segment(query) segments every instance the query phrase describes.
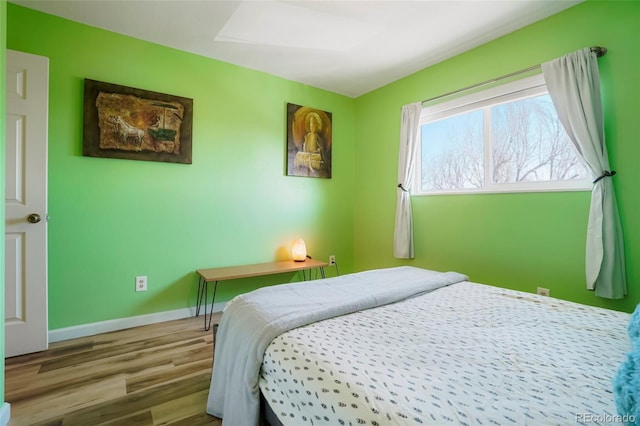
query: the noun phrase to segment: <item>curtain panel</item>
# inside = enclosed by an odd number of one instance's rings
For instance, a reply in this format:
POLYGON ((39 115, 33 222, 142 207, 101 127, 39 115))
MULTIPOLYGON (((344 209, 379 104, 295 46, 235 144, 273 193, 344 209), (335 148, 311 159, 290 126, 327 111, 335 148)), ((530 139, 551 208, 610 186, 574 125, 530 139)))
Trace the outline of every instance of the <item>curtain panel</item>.
POLYGON ((422 109, 422 102, 418 102, 403 106, 402 111, 399 152, 398 167, 398 178, 394 236, 394 257, 399 258, 414 258, 413 224, 410 194, 414 181, 417 146, 419 138, 420 120, 422 109))
POLYGON ((616 171, 611 171, 605 141, 603 116, 597 55, 589 47, 542 64, 542 69, 547 88, 560 120, 579 154, 588 165, 594 180, 592 191, 587 232, 586 251, 586 273, 587 289, 594 290, 597 296, 612 299, 621 299, 627 294, 627 290, 623 236, 612 178, 616 171))

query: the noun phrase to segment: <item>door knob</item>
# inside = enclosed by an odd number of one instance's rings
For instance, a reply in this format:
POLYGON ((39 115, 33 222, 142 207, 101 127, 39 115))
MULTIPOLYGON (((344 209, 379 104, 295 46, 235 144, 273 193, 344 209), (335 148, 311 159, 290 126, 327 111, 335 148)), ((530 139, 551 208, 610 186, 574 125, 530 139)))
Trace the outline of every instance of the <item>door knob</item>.
POLYGON ((40 222, 41 220, 41 219, 40 215, 36 213, 32 213, 27 217, 27 221, 34 224, 40 222))

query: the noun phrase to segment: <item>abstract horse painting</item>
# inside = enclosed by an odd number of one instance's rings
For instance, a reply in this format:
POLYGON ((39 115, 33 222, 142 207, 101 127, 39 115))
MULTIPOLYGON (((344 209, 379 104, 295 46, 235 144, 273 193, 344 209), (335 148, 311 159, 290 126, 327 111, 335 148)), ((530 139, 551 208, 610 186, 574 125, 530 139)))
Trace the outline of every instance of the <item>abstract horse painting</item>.
POLYGON ((192 100, 184 98, 85 79, 84 131, 83 152, 85 156, 120 158, 172 162, 191 163, 192 100))

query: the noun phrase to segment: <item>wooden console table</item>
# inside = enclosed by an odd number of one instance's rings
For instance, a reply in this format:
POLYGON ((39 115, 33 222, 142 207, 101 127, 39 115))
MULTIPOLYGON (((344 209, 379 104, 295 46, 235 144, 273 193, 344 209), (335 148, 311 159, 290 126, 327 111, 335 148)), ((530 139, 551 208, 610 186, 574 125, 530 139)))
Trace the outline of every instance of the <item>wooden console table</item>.
MULTIPOLYGON (((300 271, 304 272, 312 269, 319 269, 322 278, 325 278, 324 267, 328 266, 328 263, 312 259, 308 259, 300 263, 293 260, 256 264, 214 268, 200 269, 196 271, 199 276, 198 285, 196 316, 199 315, 201 306, 204 302, 205 309, 204 314, 205 330, 209 330, 211 325, 211 321, 216 292, 219 281, 278 274, 292 272, 300 271), (214 282, 213 298, 208 323, 207 320, 206 304, 208 293, 208 283, 214 282)), ((306 280, 306 275, 302 278, 306 280)), ((311 271, 309 275, 311 280, 311 271)))

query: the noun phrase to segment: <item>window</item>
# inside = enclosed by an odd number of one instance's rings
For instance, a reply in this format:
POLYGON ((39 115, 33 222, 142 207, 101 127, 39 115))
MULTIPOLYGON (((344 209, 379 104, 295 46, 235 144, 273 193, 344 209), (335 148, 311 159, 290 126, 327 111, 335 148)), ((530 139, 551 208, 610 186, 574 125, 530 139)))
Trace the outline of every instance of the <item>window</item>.
POLYGON ((416 188, 413 194, 542 191, 591 190, 592 186, 590 173, 577 153, 558 118, 547 91, 543 78, 540 74, 435 105, 424 107, 421 117, 421 141, 418 147, 416 188))

